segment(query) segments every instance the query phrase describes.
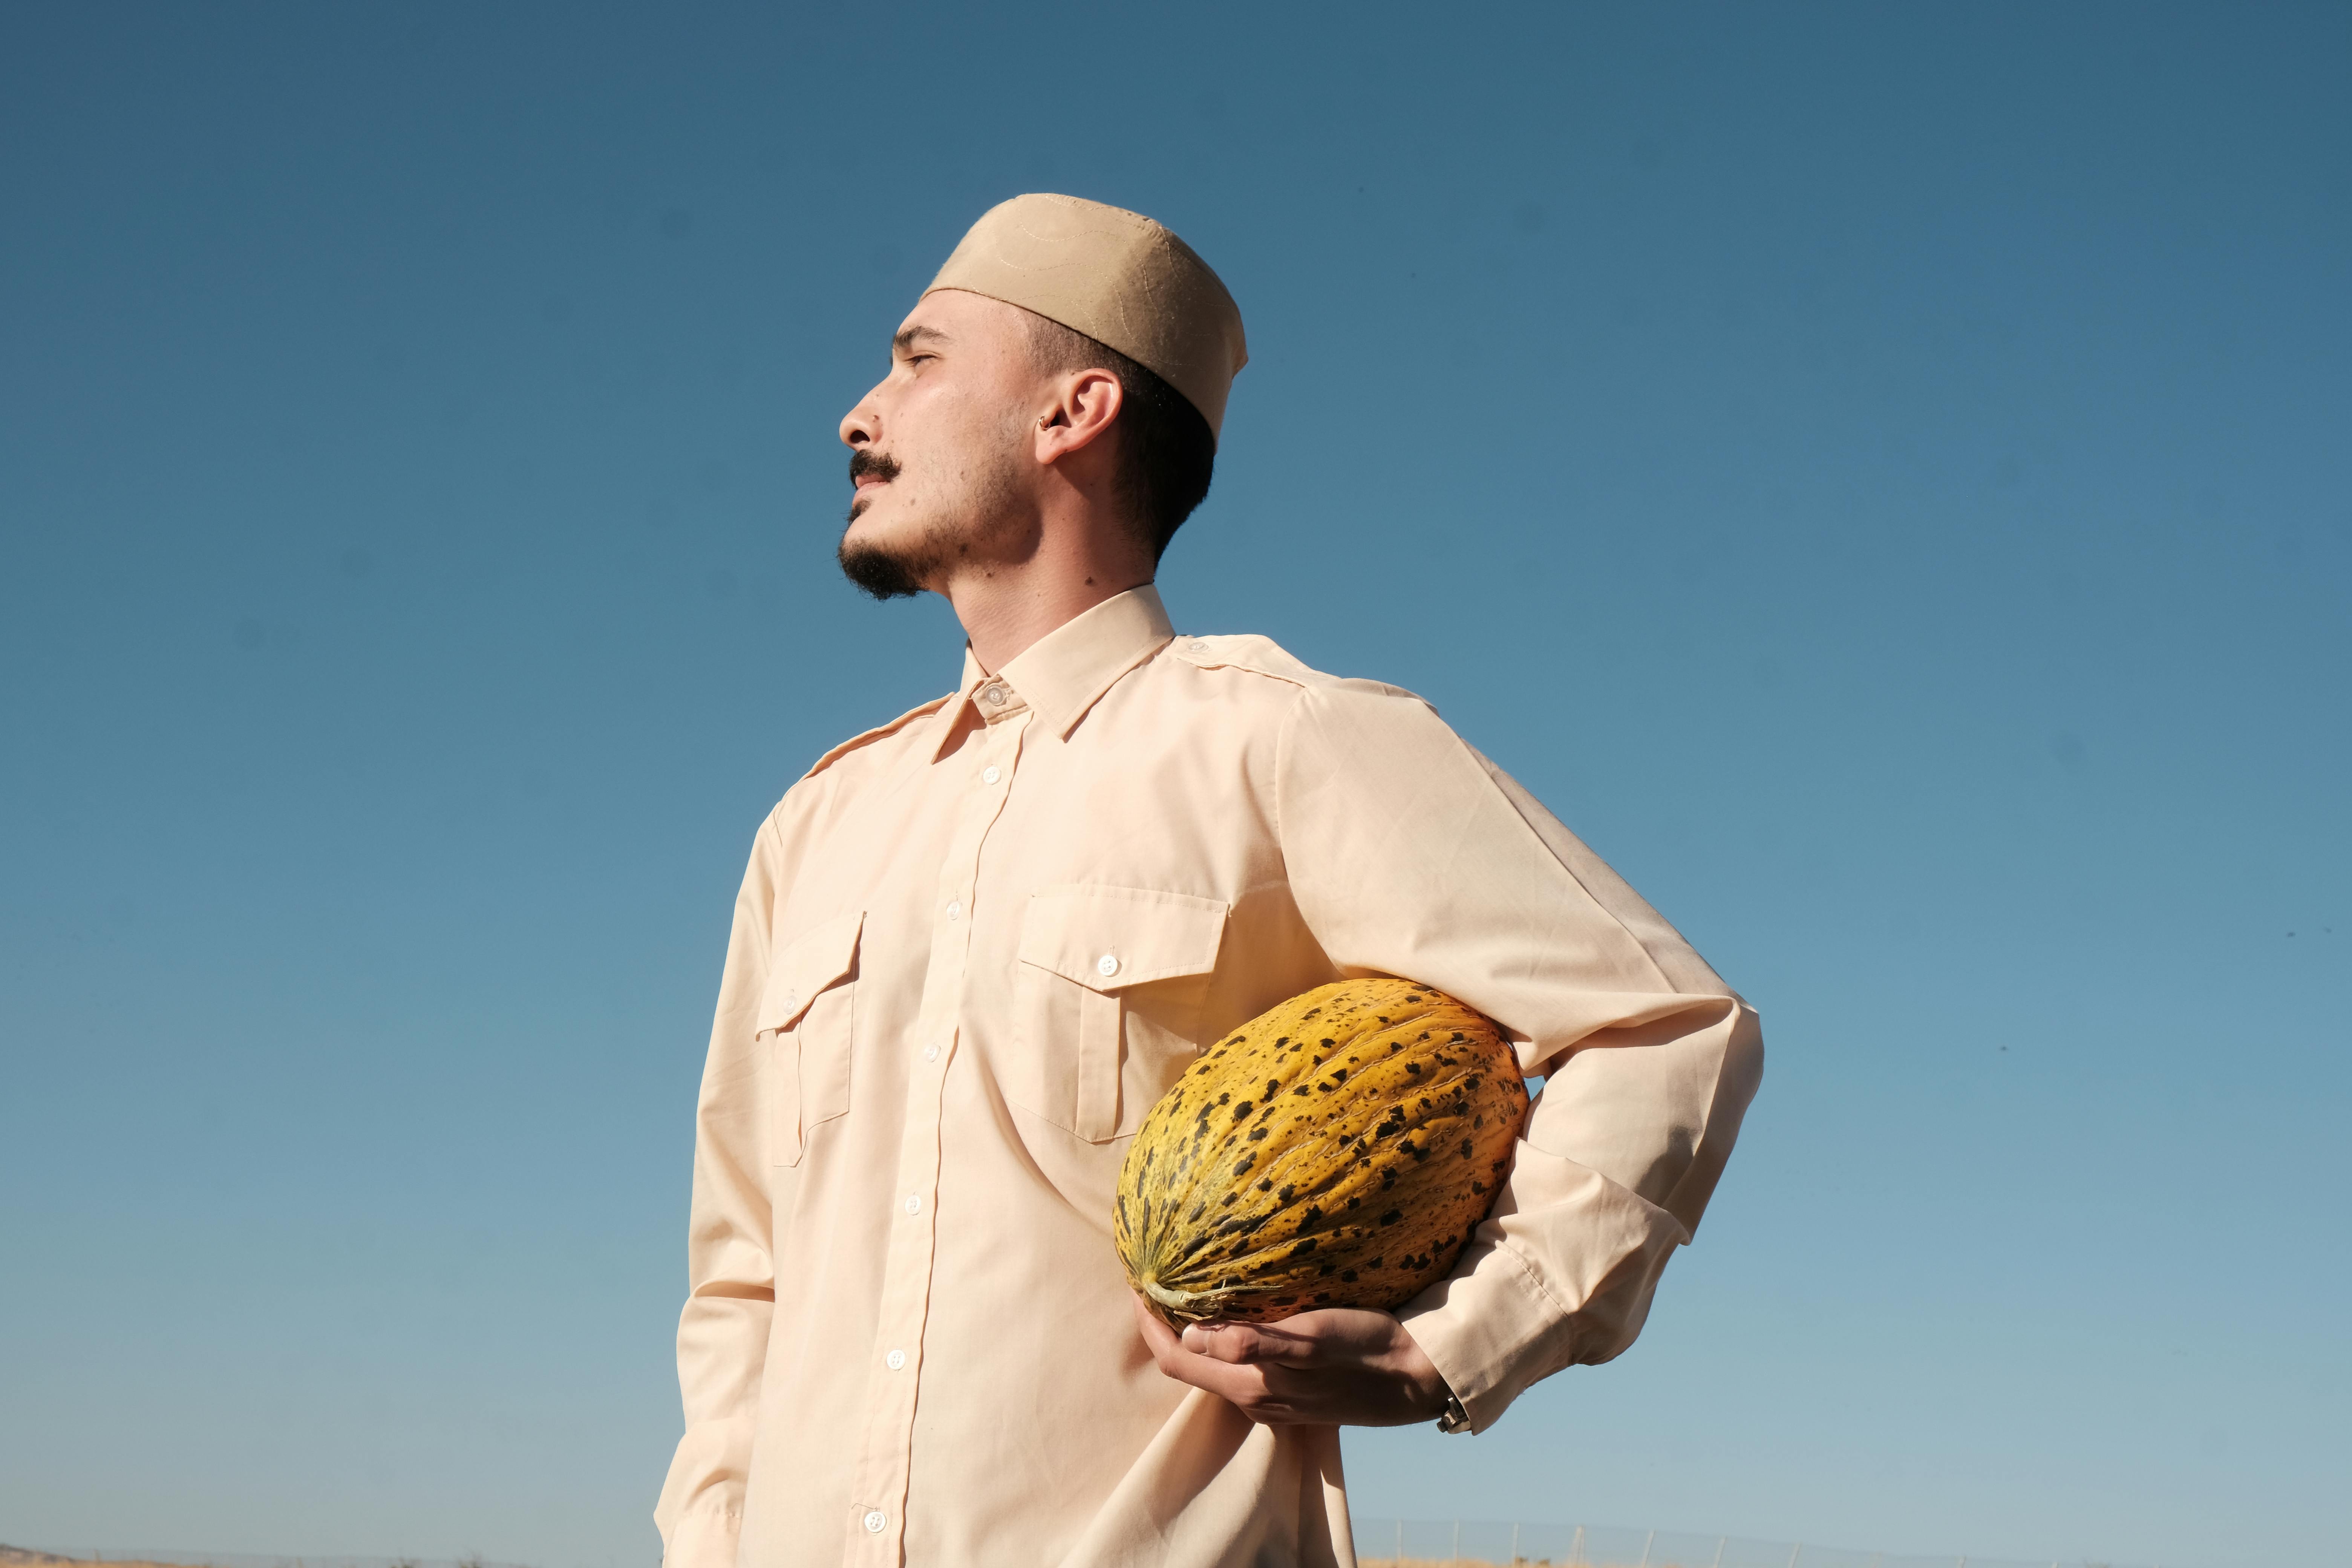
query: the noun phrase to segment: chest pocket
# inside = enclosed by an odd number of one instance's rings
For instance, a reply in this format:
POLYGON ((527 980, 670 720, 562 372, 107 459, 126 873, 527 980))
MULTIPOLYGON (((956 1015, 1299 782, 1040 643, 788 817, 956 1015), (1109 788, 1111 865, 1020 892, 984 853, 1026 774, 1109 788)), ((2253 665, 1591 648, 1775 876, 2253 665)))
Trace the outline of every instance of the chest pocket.
POLYGON ((775 949, 756 1017, 756 1028, 771 1053, 771 1145, 775 1164, 797 1165, 814 1128, 848 1110, 857 956, 863 913, 854 911, 805 931, 775 949))
POLYGON ((1018 952, 1013 1050, 999 1074, 1008 1100, 1089 1142, 1105 1142, 1135 1132, 1150 1106, 1195 1058, 1194 1031, 1219 952, 1229 910, 1223 901, 1175 893, 1091 884, 1047 886, 1034 892, 1025 911, 1018 952))

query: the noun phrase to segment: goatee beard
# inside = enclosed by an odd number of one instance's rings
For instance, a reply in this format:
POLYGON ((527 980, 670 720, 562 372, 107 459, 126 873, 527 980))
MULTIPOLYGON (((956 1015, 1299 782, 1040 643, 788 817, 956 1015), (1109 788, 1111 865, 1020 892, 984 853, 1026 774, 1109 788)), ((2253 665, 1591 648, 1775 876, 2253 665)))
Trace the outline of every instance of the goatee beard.
POLYGON ((918 595, 923 590, 919 579, 932 563, 911 563, 871 544, 851 545, 845 538, 836 553, 841 570, 856 587, 877 601, 918 595))
MULTIPOLYGON (((944 580, 950 563, 980 557, 1025 558, 1037 546, 1037 521, 1019 507, 1014 453, 1022 420, 1007 424, 1002 444, 990 452, 952 504, 937 513, 918 538, 894 549, 872 543, 850 543, 846 531, 835 555, 842 571, 856 587, 878 601, 912 596, 944 580)), ((862 449, 850 459, 852 480, 870 474, 889 481, 898 476, 901 467, 889 457, 862 449)), ((854 524, 863 509, 853 501, 849 521, 854 524)))
MULTIPOLYGON (((851 545, 845 537, 837 551, 837 561, 843 572, 856 586, 877 601, 917 595, 922 591, 919 579, 934 563, 906 561, 873 545, 851 545)), ((853 454, 848 465, 852 486, 869 475, 887 482, 898 478, 901 470, 895 459, 863 447, 853 454)), ((853 526, 863 509, 854 500, 846 521, 853 526)))

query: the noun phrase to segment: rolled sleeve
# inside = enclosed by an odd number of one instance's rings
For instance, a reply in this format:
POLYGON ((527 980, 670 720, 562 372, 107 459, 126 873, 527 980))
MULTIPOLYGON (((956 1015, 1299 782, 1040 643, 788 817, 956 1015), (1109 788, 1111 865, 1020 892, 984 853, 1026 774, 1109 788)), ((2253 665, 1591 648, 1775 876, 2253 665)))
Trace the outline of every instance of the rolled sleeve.
POLYGON ((1568 1365, 1610 1360, 1637 1335, 1665 1258, 1694 1232, 1761 1073, 1761 1038, 1755 1014, 1712 973, 1683 939, 1521 787, 1461 741, 1417 697, 1369 682, 1339 682, 1301 691, 1276 763, 1279 822, 1294 898, 1315 936, 1342 973, 1394 974, 1439 987, 1492 1016, 1516 1042, 1524 1071, 1549 1076, 1533 1105, 1510 1178, 1452 1274, 1399 1312, 1481 1431, 1529 1384, 1568 1365))

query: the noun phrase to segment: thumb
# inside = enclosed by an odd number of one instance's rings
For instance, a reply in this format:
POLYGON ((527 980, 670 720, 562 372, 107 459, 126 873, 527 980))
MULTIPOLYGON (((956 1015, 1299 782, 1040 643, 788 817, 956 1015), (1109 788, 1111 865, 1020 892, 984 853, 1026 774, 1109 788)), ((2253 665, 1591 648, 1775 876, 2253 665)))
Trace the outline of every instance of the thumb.
POLYGON ((1271 1363, 1302 1367, 1316 1363, 1322 1347, 1315 1336, 1293 1331, 1279 1325, 1240 1322, 1194 1324, 1186 1329, 1183 1341, 1185 1348, 1208 1357, 1237 1364, 1271 1363))
POLYGON ((1181 1338, 1184 1349, 1208 1358, 1236 1364, 1245 1364, 1261 1359, 1265 1348, 1263 1332, 1256 1325, 1244 1322, 1211 1322, 1189 1324, 1184 1328, 1181 1338))

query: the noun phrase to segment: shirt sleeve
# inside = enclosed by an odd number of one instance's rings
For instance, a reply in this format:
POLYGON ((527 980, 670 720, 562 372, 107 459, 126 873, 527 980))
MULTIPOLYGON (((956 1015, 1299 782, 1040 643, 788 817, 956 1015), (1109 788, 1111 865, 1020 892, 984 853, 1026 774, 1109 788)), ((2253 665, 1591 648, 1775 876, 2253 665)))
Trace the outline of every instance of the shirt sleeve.
POLYGON ((1549 1076, 1535 1101, 1507 1182, 1452 1274, 1398 1311, 1481 1432, 1529 1384, 1569 1365, 1610 1360, 1637 1335, 1666 1257, 1695 1230, 1761 1074, 1758 1016, 1633 890, 1513 780, 1460 741, 1419 698, 1366 682, 1341 682, 1305 689, 1286 722, 1276 767, 1276 808, 1292 893, 1309 928, 1341 973, 1393 974, 1438 987, 1493 1017, 1517 1044, 1523 1071, 1549 1076))
POLYGON ((686 1426, 655 1510, 667 1568, 735 1568, 764 1359, 774 1306, 764 1056, 756 1037, 757 1009, 767 973, 774 901, 783 852, 772 815, 758 837, 738 900, 698 1105, 688 1243, 688 1295, 678 1327, 677 1357, 686 1426))

